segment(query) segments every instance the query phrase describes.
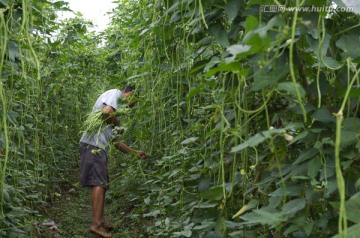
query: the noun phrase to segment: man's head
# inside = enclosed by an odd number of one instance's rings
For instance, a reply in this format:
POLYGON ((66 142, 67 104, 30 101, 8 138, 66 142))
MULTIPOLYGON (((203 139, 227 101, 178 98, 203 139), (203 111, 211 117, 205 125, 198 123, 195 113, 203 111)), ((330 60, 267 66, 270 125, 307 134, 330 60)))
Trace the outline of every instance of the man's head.
POLYGON ((122 91, 124 93, 133 92, 135 90, 135 86, 131 85, 128 85, 124 87, 122 91))
POLYGON ((131 108, 135 106, 137 97, 135 96, 137 95, 133 95, 133 93, 135 90, 135 86, 130 85, 126 85, 128 86, 125 86, 121 92, 122 92, 122 97, 125 102, 127 102, 129 108, 131 108))

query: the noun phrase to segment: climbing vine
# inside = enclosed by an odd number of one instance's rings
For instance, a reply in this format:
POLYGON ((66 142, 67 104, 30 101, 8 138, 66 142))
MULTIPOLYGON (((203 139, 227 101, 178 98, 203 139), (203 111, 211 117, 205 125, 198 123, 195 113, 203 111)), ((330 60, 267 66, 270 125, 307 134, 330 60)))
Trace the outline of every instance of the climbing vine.
POLYGON ((66 174, 72 166, 77 166, 77 143, 81 122, 85 117, 88 106, 89 91, 95 92, 103 78, 101 69, 105 67, 101 62, 102 52, 92 50, 97 48, 100 38, 92 35, 85 30, 91 23, 79 18, 58 23, 56 19, 56 11, 68 9, 65 2, 29 1, 0 1, 0 26, 1 30, 0 43, 0 72, 1 84, 0 96, 1 104, 0 109, 1 115, 0 138, 0 168, 1 172, 0 181, 0 237, 34 237, 38 226, 43 221, 43 212, 55 197, 61 183, 66 183, 66 174), (84 52, 85 44, 88 50, 84 52))
MULTIPOLYGON (((0 196, 0 235, 6 237, 31 237, 42 216, 42 212, 55 196, 60 183, 65 183, 69 167, 77 166, 77 147, 82 125, 94 99, 105 89, 118 87, 126 83, 135 84, 139 93, 137 107, 121 118, 125 140, 132 146, 145 149, 150 156, 148 161, 140 161, 124 156, 118 160, 111 160, 111 187, 107 199, 113 202, 123 198, 125 190, 128 201, 136 205, 128 219, 147 221, 146 233, 151 237, 321 237, 351 237, 359 231, 359 121, 359 67, 360 51, 354 46, 359 44, 359 15, 354 11, 340 11, 331 1, 211 0, 121 0, 112 13, 112 22, 102 34, 96 34, 90 30, 92 23, 78 15, 70 20, 56 21, 58 11, 68 10, 67 3, 62 1, 53 2, 34 0, 0 1, 0 101, 0 196), (318 11, 306 12, 304 7, 317 7, 318 11), (320 10, 325 6, 334 11, 320 10)), ((336 0, 337 6, 346 6, 342 1, 336 0)), ((111 151, 113 157, 119 156, 111 151)))
MULTIPOLYGON (((300 10, 307 6, 330 6, 328 1, 247 1, 194 1, 190 0, 174 1, 142 1, 130 6, 125 0, 113 14, 123 20, 124 13, 136 26, 132 32, 121 32, 128 24, 113 18, 112 27, 127 40, 117 48, 129 52, 139 52, 135 59, 119 58, 120 65, 132 64, 135 68, 128 77, 144 87, 141 106, 137 108, 133 118, 135 143, 148 146, 153 156, 150 163, 127 162, 127 170, 141 173, 137 191, 130 195, 141 201, 134 219, 140 216, 154 219, 154 225, 147 230, 155 236, 175 237, 251 237, 271 234, 276 237, 292 236, 347 237, 358 230, 355 214, 348 208, 353 206, 358 195, 358 178, 357 168, 358 138, 356 133, 358 126, 358 53, 352 53, 347 43, 353 40, 358 41, 355 35, 360 17, 352 12, 307 12, 300 10), (279 7, 285 6, 288 10, 276 12, 264 10, 279 7), (346 108, 346 117, 341 112, 341 104, 346 108), (141 36, 132 38, 134 33, 141 36)), ((124 182, 115 185, 114 196, 135 183, 127 181, 122 172, 118 175, 124 182)))

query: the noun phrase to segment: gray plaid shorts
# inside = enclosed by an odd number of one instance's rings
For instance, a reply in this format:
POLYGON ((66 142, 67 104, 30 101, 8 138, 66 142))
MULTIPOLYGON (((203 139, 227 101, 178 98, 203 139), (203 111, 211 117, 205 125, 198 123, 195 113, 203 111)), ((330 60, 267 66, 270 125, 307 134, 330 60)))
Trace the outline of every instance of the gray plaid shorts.
POLYGON ((84 187, 88 187, 99 186, 104 188, 108 188, 109 178, 108 179, 107 160, 107 156, 105 151, 95 146, 84 143, 80 143, 80 185, 84 187))

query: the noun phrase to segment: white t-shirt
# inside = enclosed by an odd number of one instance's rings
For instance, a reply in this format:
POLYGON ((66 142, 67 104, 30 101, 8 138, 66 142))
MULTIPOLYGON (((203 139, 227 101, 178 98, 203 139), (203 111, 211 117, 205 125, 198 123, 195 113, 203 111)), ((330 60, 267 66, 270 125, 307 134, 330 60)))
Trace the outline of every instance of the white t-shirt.
MULTIPOLYGON (((104 123, 104 125, 101 131, 101 133, 93 135, 91 135, 85 132, 82 136, 80 140, 81 143, 84 143, 92 145, 105 150, 106 151, 108 150, 110 139, 111 141, 113 128, 111 125, 104 123)), ((116 111, 118 108, 118 101, 120 97, 121 99, 122 93, 120 90, 116 89, 111 89, 101 94, 95 103, 92 111, 93 113, 97 111, 102 109, 105 105, 111 106, 116 111)))

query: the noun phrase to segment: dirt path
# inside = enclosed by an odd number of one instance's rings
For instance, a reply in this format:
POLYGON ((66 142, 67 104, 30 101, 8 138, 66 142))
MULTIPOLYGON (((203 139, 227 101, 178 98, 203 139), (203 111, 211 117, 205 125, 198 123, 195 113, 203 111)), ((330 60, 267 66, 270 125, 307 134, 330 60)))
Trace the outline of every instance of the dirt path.
MULTIPOLYGON (((77 171, 74 171, 67 184, 62 185, 60 190, 55 194, 53 204, 45 210, 46 223, 50 226, 41 226, 42 228, 38 233, 37 237, 42 238, 81 238, 86 237, 95 238, 100 237, 89 232, 89 228, 91 221, 91 209, 90 190, 79 186, 77 180, 77 171)), ((127 215, 130 215, 133 207, 127 202, 124 194, 124 199, 118 199, 109 203, 108 201, 105 206, 105 214, 116 227, 116 228, 113 232, 113 238, 121 238, 148 237, 145 232, 145 228, 141 227, 141 223, 137 223, 128 218, 127 215)))

